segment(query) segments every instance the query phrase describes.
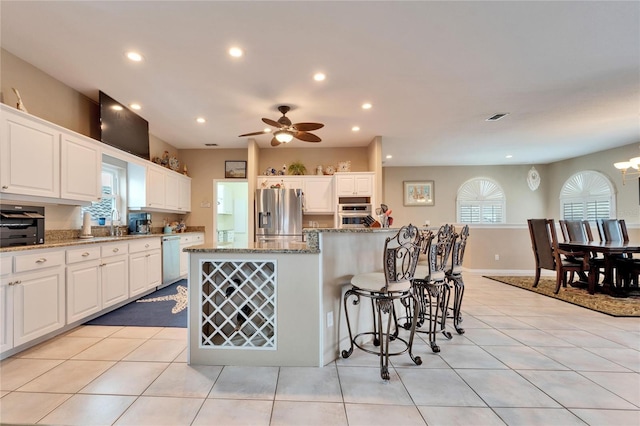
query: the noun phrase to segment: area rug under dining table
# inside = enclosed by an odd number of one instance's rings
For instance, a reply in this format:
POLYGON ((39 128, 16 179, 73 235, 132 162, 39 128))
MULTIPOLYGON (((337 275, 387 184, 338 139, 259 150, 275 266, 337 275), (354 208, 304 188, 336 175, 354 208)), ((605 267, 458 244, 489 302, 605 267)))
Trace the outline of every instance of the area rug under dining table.
POLYGON ((85 323, 85 325, 133 326, 160 327, 187 327, 187 305, 188 297, 187 292, 188 284, 184 279, 163 288, 110 312, 85 323))
POLYGON ((484 276, 487 278, 560 300, 576 305, 613 316, 618 317, 640 317, 640 297, 634 296, 622 298, 599 293, 591 295, 585 288, 579 288, 568 286, 565 288, 561 288, 558 294, 554 294, 556 282, 554 278, 541 277, 537 287, 533 288, 534 277, 530 276, 484 276))

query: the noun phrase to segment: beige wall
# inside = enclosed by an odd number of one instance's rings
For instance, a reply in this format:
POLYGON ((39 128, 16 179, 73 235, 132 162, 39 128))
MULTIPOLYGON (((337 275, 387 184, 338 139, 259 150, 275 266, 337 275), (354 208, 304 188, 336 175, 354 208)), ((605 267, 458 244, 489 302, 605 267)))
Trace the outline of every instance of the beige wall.
MULTIPOLYGON (((283 165, 287 165, 295 161, 300 161, 305 165, 308 175, 316 174, 316 167, 319 165, 323 166, 323 170, 328 165, 337 166, 338 162, 343 161, 351 161, 351 170, 355 172, 364 171, 369 171, 367 148, 331 148, 333 149, 301 147, 300 148, 279 146, 278 148, 272 149, 269 148, 260 150, 259 155, 258 174, 264 174, 266 169, 270 167, 280 171, 283 165)), ((305 142, 294 141, 296 145, 305 144, 305 142)))

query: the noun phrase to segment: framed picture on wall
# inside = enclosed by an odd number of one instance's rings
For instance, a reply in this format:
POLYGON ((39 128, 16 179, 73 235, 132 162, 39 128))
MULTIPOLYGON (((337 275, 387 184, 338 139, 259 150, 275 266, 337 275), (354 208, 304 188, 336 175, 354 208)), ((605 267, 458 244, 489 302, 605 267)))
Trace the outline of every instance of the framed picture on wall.
POLYGON ((404 181, 403 184, 404 188, 403 195, 403 202, 404 206, 434 206, 434 181, 430 180, 428 181, 404 181))
POLYGON ((247 162, 245 161, 225 161, 225 178, 246 178, 246 174, 247 162))

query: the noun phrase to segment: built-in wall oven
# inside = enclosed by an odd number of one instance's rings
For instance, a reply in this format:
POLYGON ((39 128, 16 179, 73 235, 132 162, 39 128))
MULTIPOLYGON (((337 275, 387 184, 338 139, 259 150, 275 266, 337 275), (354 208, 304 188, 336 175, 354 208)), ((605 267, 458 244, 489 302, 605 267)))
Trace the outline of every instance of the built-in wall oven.
POLYGON ((347 203, 347 204, 338 204, 338 228, 362 228, 366 227, 366 218, 372 215, 372 206, 368 203, 347 203))

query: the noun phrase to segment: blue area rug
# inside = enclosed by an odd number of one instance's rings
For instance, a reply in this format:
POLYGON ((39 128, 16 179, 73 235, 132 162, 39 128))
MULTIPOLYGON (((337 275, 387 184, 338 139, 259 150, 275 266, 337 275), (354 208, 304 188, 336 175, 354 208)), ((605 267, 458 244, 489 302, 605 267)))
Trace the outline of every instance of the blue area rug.
POLYGON ((187 280, 184 279, 141 298, 106 314, 85 323, 87 325, 130 326, 169 327, 187 327, 187 280))

